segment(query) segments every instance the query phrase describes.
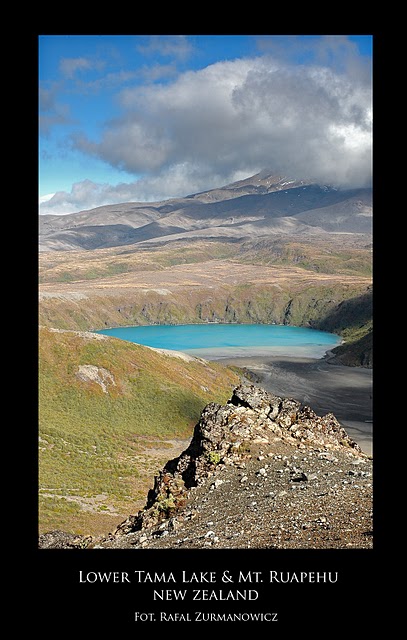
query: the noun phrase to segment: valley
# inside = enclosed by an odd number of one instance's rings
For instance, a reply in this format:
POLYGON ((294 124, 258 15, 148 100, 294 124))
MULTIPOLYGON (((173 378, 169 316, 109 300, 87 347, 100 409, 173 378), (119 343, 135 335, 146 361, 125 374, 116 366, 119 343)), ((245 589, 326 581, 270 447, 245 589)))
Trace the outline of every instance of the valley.
MULTIPOLYGON (((361 269, 362 273, 353 271, 345 266, 336 273, 306 269, 296 264, 254 264, 237 257, 219 258, 216 254, 219 247, 212 247, 210 242, 188 247, 194 261, 188 262, 188 251, 174 246, 163 255, 158 249, 137 255, 137 269, 108 276, 106 272, 112 262, 112 249, 107 254, 92 251, 90 256, 81 253, 49 253, 41 255, 40 320, 41 325, 84 330, 135 324, 166 323, 225 322, 264 322, 313 326, 343 301, 364 294, 371 286, 371 278, 361 269), (98 268, 102 276, 89 278, 86 273, 97 273, 98 268), (69 280, 62 274, 73 273, 69 280), (163 265, 164 260, 172 263, 163 265)), ((364 256, 366 263, 369 256, 364 256)))
POLYGON ((305 398, 309 395, 317 406, 329 411, 329 394, 336 398, 335 411, 344 399, 344 415, 357 433, 359 415, 371 417, 366 403, 356 417, 347 411, 348 391, 335 395, 346 375, 343 365, 352 365, 355 376, 364 371, 363 403, 372 380, 367 372, 372 365, 372 278, 371 189, 342 190, 263 172, 243 181, 198 194, 159 203, 121 203, 65 216, 40 216, 39 294, 40 472, 40 532, 61 529, 70 533, 98 535, 111 530, 128 515, 142 506, 157 470, 186 447, 201 411, 208 402, 224 402, 245 371, 251 370, 270 391, 275 383, 281 396, 296 392, 305 398), (147 324, 215 323, 282 324, 309 327, 337 333, 346 342, 333 350, 330 367, 337 372, 330 377, 316 369, 280 363, 212 362, 163 353, 90 332, 108 327, 147 324), (323 386, 329 377, 333 386, 323 386))
MULTIPOLYGON (((320 328, 336 314, 345 301, 371 295, 372 273, 372 189, 341 190, 327 185, 317 185, 264 170, 258 174, 218 189, 157 203, 121 203, 65 216, 40 216, 40 324, 64 329, 87 330, 135 324, 221 322, 292 324, 320 328)), ((362 322, 332 329, 350 341, 362 339, 372 328, 367 319, 362 322)), ((340 356, 347 362, 357 364, 367 346, 363 346, 340 356)))

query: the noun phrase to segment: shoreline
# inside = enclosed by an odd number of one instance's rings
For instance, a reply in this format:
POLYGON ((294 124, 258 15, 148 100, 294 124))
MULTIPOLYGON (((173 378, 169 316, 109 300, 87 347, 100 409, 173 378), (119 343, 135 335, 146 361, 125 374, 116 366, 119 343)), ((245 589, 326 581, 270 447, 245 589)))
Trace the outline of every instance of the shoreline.
POLYGON ((107 326, 97 329, 93 327, 87 330, 90 332, 98 333, 118 329, 123 329, 155 327, 179 327, 202 326, 262 326, 289 327, 301 329, 307 329, 332 335, 338 338, 339 344, 343 344, 345 341, 340 334, 332 331, 325 331, 311 326, 292 324, 283 324, 272 322, 235 322, 207 321, 205 322, 191 322, 169 323, 126 324, 122 325, 107 326))
MULTIPOLYGON (((320 416, 331 412, 367 455, 371 456, 373 451, 373 410, 372 406, 373 370, 362 367, 354 367, 333 363, 332 345, 309 344, 294 348, 296 355, 292 356, 293 348, 288 346, 258 347, 219 347, 200 349, 191 349, 173 352, 209 361, 217 361, 223 364, 245 369, 255 377, 257 383, 268 391, 283 397, 291 397, 310 406, 320 416)), ((192 323, 202 326, 221 324, 233 324, 237 325, 245 323, 228 323, 209 322, 205 323, 192 323)), ((90 331, 101 336, 106 329, 90 331)), ((173 351, 149 347, 155 350, 169 353, 173 351)), ((340 339, 340 345, 345 342, 341 337, 332 333, 340 339)), ((137 327, 152 325, 132 325, 137 327)))
POLYGON ((234 359, 259 359, 262 361, 275 358, 279 359, 308 360, 322 360, 326 357, 327 351, 327 345, 310 343, 296 346, 288 345, 258 346, 216 347, 205 348, 185 349, 184 352, 196 357, 211 361, 225 362, 234 359))
POLYGON ((137 325, 106 328, 90 331, 97 334, 124 340, 152 348, 182 352, 195 357, 207 360, 220 360, 237 357, 250 357, 293 356, 301 356, 321 359, 334 348, 344 343, 343 338, 337 334, 308 327, 293 325, 283 325, 263 323, 234 323, 209 322, 204 323, 175 324, 167 325, 137 325), (227 327, 231 326, 242 327, 267 327, 286 328, 304 330, 314 333, 325 334, 332 337, 330 342, 313 342, 304 337, 300 344, 292 345, 289 341, 285 344, 264 344, 246 346, 246 344, 234 345, 227 344, 210 347, 162 347, 142 342, 137 342, 134 338, 130 339, 120 335, 116 335, 108 332, 118 330, 150 328, 154 327, 164 329, 168 327, 175 328, 204 327, 209 326, 222 326, 227 327))

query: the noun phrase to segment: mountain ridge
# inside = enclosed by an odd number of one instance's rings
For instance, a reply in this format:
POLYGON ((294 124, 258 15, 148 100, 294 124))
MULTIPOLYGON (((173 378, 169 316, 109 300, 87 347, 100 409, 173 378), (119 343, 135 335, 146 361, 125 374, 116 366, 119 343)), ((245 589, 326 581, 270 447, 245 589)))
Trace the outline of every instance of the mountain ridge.
POLYGON ((324 235, 338 232, 367 235, 371 234, 372 191, 367 188, 342 190, 332 186, 315 184, 309 181, 290 179, 264 171, 255 175, 220 188, 158 202, 113 204, 61 216, 40 216, 40 251, 53 251, 83 249, 87 250, 156 241, 173 240, 181 238, 214 237, 246 239, 278 233, 288 235, 324 235), (330 220, 332 209, 336 219, 335 225, 330 220))

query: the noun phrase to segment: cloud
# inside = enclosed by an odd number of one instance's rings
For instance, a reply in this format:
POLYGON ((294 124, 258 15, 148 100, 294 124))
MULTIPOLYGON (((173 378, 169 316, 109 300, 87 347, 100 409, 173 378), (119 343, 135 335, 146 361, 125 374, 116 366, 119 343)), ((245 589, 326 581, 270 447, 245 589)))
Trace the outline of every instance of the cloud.
MULTIPOLYGON (((137 202, 158 201, 168 198, 205 190, 208 186, 208 180, 215 178, 202 173, 200 168, 190 166, 186 169, 183 165, 178 165, 165 172, 149 177, 142 178, 130 183, 122 183, 115 185, 96 183, 90 180, 74 183, 70 192, 62 191, 40 199, 40 214, 68 214, 104 205, 122 202, 137 202)), ((235 179, 241 179, 247 174, 233 174, 224 182, 230 182, 235 179)), ((223 184, 223 175, 215 176, 216 185, 223 184)))
POLYGON ((140 75, 138 71, 128 71, 122 70, 120 71, 107 73, 103 76, 94 80, 84 81, 81 79, 77 79, 75 85, 76 91, 83 93, 96 93, 104 89, 111 89, 130 82, 131 82, 140 75))
POLYGON ((345 73, 356 78, 357 74, 367 76, 371 74, 371 62, 370 58, 359 54, 357 44, 346 36, 334 35, 326 35, 324 36, 260 36, 257 40, 257 47, 261 51, 284 63, 297 64, 315 65, 328 67, 338 73, 345 73))
POLYGON ((77 73, 77 72, 82 71, 97 69, 99 70, 104 67, 105 62, 98 60, 82 57, 76 58, 63 58, 60 60, 59 67, 62 74, 65 78, 69 79, 73 79, 77 73))
POLYGON ((44 136, 48 136, 51 130, 51 128, 58 124, 67 124, 72 122, 69 105, 64 103, 59 103, 56 98, 58 91, 58 85, 54 84, 49 88, 40 87, 39 94, 39 109, 40 115, 39 124, 40 134, 44 136))
POLYGON ((177 74, 177 69, 175 64, 168 64, 164 65, 158 64, 150 66, 146 65, 136 70, 122 70, 108 73, 96 79, 88 81, 77 79, 75 83, 75 90, 80 93, 85 94, 97 93, 105 89, 117 89, 117 87, 124 86, 137 80, 141 80, 148 83, 172 77, 177 74))
POLYGON ((145 66, 140 69, 140 74, 146 81, 150 82, 154 82, 161 79, 173 77, 177 74, 177 69, 176 64, 172 63, 164 65, 162 64, 157 64, 150 66, 145 66))
POLYGON ((39 201, 40 205, 50 200, 55 194, 53 192, 52 194, 48 194, 43 196, 40 196, 39 201))
MULTIPOLYGON (((41 213, 69 213, 116 202, 157 200, 186 195, 223 185, 267 168, 294 178, 303 178, 344 187, 368 186, 371 181, 372 107, 371 70, 347 37, 321 38, 313 43, 295 41, 290 52, 277 40, 262 40, 263 53, 257 57, 218 62, 203 69, 176 74, 175 64, 155 64, 137 69, 138 79, 144 76, 145 83, 123 88, 115 97, 122 111, 120 116, 106 123, 100 138, 95 140, 80 132, 71 138, 72 146, 88 156, 96 158, 138 177, 134 182, 116 185, 100 184, 87 180, 74 184, 70 192, 58 192, 41 205, 41 213), (166 83, 155 82, 165 76, 166 83), (299 54, 303 63, 298 64, 299 54)), ((51 90, 42 94, 44 116, 49 118, 68 117, 57 105, 51 90)), ((112 74, 102 81, 117 85, 132 78, 112 74)), ((151 38, 145 47, 163 47, 163 38, 151 38)))
POLYGON ((159 55, 163 57, 169 57, 184 61, 193 54, 194 48, 186 36, 178 35, 172 36, 150 36, 147 40, 146 44, 141 44, 137 46, 137 50, 144 55, 147 56, 159 55))
POLYGON ((51 195, 51 197, 39 199, 40 209, 40 213, 59 214, 69 213, 97 206, 103 201, 100 198, 104 188, 108 188, 108 185, 99 185, 89 180, 85 180, 78 183, 74 183, 71 189, 70 193, 63 191, 59 191, 51 195))
POLYGON ((371 95, 370 76, 357 73, 360 60, 350 46, 346 70, 338 71, 322 64, 296 65, 265 55, 257 57, 216 63, 201 70, 182 73, 173 81, 166 84, 151 84, 123 90, 119 96, 124 115, 108 123, 101 139, 95 142, 82 135, 73 138, 73 145, 86 154, 93 155, 118 168, 148 177, 170 175, 176 168, 183 167, 186 191, 177 195, 191 194, 197 173, 206 177, 206 187, 216 186, 216 179, 247 171, 247 176, 267 166, 296 177, 305 177, 338 185, 361 186, 369 183, 371 176, 371 95))
POLYGON ((39 94, 39 103, 41 111, 47 111, 52 110, 55 106, 55 95, 56 91, 54 87, 54 89, 47 89, 40 87, 39 94))

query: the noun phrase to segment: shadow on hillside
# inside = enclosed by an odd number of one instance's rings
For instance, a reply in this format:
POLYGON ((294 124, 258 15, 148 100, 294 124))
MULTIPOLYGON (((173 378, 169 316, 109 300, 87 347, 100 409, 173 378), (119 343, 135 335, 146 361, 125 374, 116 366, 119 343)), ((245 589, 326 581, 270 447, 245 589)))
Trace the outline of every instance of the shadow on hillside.
POLYGON ((335 333, 341 333, 344 329, 352 327, 362 327, 372 320, 373 312, 373 288, 371 285, 366 293, 350 299, 342 301, 333 309, 329 311, 325 317, 315 323, 314 328, 335 333))

